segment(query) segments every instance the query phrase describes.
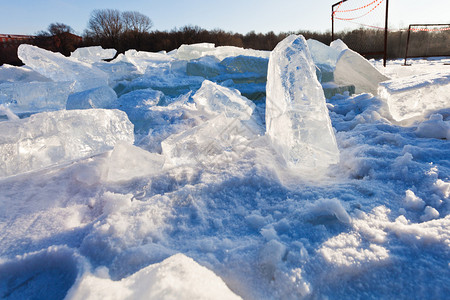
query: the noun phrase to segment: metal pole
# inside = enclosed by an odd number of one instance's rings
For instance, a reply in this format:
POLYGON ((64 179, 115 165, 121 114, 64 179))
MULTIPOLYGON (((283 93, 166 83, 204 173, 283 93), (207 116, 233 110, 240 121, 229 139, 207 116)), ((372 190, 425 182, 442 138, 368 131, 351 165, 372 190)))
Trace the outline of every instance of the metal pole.
POLYGON ((383 66, 386 67, 387 53, 388 34, 388 14, 389 0, 386 0, 386 9, 385 22, 385 26, 384 43, 384 51, 383 66))
POLYGON ((332 24, 331 39, 332 43, 334 40, 334 6, 332 6, 331 20, 332 24))
POLYGON ((411 25, 409 25, 408 30, 408 32, 406 44, 405 58, 404 65, 406 66, 408 50, 410 37, 411 27, 411 25))

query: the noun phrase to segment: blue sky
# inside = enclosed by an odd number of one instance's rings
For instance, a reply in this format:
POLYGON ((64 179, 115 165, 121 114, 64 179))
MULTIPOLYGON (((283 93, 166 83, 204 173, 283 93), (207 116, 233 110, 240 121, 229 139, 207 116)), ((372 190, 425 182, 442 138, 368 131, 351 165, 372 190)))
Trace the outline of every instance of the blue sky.
MULTIPOLYGON (((218 28, 228 31, 246 33, 252 30, 264 33, 270 31, 274 32, 303 30, 320 31, 330 30, 330 17, 331 5, 338 0, 313 0, 208 0, 105 0, 0 0, 2 15, 0 19, 0 33, 23 34, 33 34, 40 30, 45 30, 50 23, 59 22, 69 25, 80 35, 86 29, 90 14, 95 9, 111 8, 123 11, 129 10, 141 12, 151 18, 154 24, 152 30, 168 30, 186 25, 197 25, 206 29, 213 29, 218 28)), ((406 26, 411 23, 450 23, 450 1, 446 0, 414 1, 410 0, 390 0, 390 10, 389 19, 392 27, 406 26)), ((359 0, 363 4, 369 0, 359 0)))

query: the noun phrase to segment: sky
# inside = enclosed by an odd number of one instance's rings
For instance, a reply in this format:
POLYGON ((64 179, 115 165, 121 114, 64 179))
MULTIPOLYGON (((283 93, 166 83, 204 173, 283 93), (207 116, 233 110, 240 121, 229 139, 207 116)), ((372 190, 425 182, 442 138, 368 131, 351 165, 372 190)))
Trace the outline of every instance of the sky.
MULTIPOLYGON (((187 25, 195 25, 209 30, 214 29, 220 29, 244 34, 251 31, 265 33, 271 31, 276 33, 289 31, 306 30, 324 32, 331 29, 330 17, 332 4, 339 0, 296 0, 188 0, 75 0, 0 0, 0 5, 2 12, 0 19, 0 33, 19 34, 34 34, 41 30, 46 30, 49 24, 57 22, 70 25, 80 36, 86 28, 91 12, 95 9, 117 9, 121 11, 138 11, 149 17, 153 22, 152 30, 169 30, 187 25)), ((445 0, 414 1, 410 0, 391 0, 389 4, 389 23, 392 28, 406 27, 411 23, 450 23, 450 1, 445 0)), ((373 0, 350 0, 363 5, 373 0)))

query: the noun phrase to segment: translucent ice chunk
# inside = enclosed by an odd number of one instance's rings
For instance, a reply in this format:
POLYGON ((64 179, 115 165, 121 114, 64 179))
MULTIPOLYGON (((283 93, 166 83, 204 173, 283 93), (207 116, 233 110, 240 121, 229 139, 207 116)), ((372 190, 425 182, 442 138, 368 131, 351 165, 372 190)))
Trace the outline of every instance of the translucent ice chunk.
POLYGON ((114 149, 104 165, 106 176, 105 180, 115 182, 124 181, 128 181, 136 177, 140 177, 153 174, 160 172, 164 164, 164 156, 155 153, 151 153, 138 147, 132 145, 121 141, 115 145, 114 149))
POLYGON ((90 110, 73 110, 69 111, 63 110, 52 112, 46 112, 33 115, 26 119, 0 122, 0 177, 9 176, 50 166, 63 163, 104 152, 113 148, 118 141, 123 141, 130 144, 134 142, 133 126, 128 119, 125 113, 115 110, 92 109, 90 110))
POLYGON ((213 56, 207 56, 197 59, 187 62, 186 70, 188 76, 200 76, 205 78, 209 78, 217 76, 223 72, 224 72, 224 67, 221 65, 219 60, 213 56))
POLYGON ((218 85, 210 81, 205 80, 200 88, 193 97, 195 103, 198 108, 210 114, 216 115, 221 113, 230 118, 236 118, 242 120, 247 120, 251 118, 255 105, 249 100, 242 96, 239 91, 218 85))
POLYGON ((221 61, 221 65, 225 66, 227 72, 232 73, 253 73, 263 75, 265 78, 267 75, 268 59, 266 58, 250 56, 238 55, 240 56, 228 57, 221 61))
POLYGON ((337 60, 340 52, 337 50, 318 41, 313 39, 308 39, 307 41, 311 54, 313 60, 316 65, 326 65, 331 67, 334 69, 337 60))
POLYGON ((359 54, 352 50, 348 49, 343 51, 342 51, 337 61, 334 75, 335 83, 342 85, 354 85, 356 93, 371 93, 375 96, 377 94, 378 84, 383 81, 390 79, 379 72, 372 64, 359 54))
POLYGON ((64 109, 69 95, 73 90, 73 82, 37 82, 28 82, 4 83, 0 84, 0 104, 3 104, 8 107, 15 113, 40 112, 42 111, 64 109))
POLYGON ((215 44, 211 43, 199 43, 195 44, 192 44, 188 45, 184 44, 180 46, 174 54, 174 55, 177 59, 184 60, 188 60, 197 59, 206 55, 214 50, 215 46, 215 44))
POLYGON ((426 74, 404 77, 383 82, 379 84, 379 94, 387 103, 392 116, 397 122, 416 117, 423 117, 432 111, 450 107, 450 73, 433 73, 431 74, 426 74))
POLYGON ((263 51, 259 50, 247 49, 242 48, 233 46, 223 46, 215 47, 215 45, 210 43, 200 43, 198 44, 184 45, 180 46, 178 50, 168 54, 175 58, 181 60, 188 60, 197 59, 204 56, 214 56, 221 61, 227 57, 237 56, 242 55, 247 56, 251 56, 268 58, 270 54, 270 51, 263 51))
POLYGON ((113 89, 107 86, 100 87, 76 93, 69 95, 66 105, 66 109, 79 109, 102 108, 110 108, 116 106, 117 95, 113 89))
POLYGON ((235 159, 239 159, 251 139, 255 137, 257 133, 247 122, 236 119, 226 117, 223 113, 199 125, 180 133, 171 135, 161 143, 162 150, 162 154, 166 155, 166 165, 201 164, 206 168, 214 168, 214 165, 223 162, 229 162, 235 159))
POLYGON ((303 36, 291 35, 279 43, 272 52, 269 61, 267 84, 266 117, 266 132, 270 137, 275 147, 290 167, 300 167, 309 168, 326 167, 339 161, 339 152, 327 108, 323 91, 316 77, 315 66, 312 60, 307 43, 303 36))
POLYGON ((24 64, 44 76, 58 82, 63 81, 70 81, 75 82, 74 89, 76 91, 81 91, 108 84, 108 77, 106 73, 90 65, 79 61, 73 58, 66 57, 59 53, 56 53, 39 48, 35 46, 25 44, 21 44, 18 49, 18 55, 24 64))
POLYGON ((147 74, 158 74, 165 73, 169 72, 171 64, 174 58, 163 53, 157 53, 142 51, 137 51, 133 49, 125 52, 125 58, 130 62, 135 65, 139 72, 147 74))
POLYGON ((330 47, 340 52, 342 52, 344 50, 349 49, 347 45, 340 39, 336 39, 338 40, 335 40, 330 43, 330 47))
POLYGON ((72 52, 70 57, 77 59, 77 60, 89 63, 92 63, 101 61, 105 59, 111 59, 116 55, 117 51, 118 50, 112 49, 104 49, 100 46, 92 46, 90 47, 86 47, 78 48, 73 52, 72 52))
POLYGON ((25 82, 42 81, 47 82, 52 80, 43 76, 37 72, 28 67, 24 66, 22 67, 18 67, 6 64, 3 64, 0 68, 0 83, 9 82, 25 82))
POLYGON ((134 129, 136 133, 147 133, 152 125, 151 119, 155 117, 151 114, 149 114, 149 108, 155 106, 159 103, 164 101, 165 97, 163 93, 149 88, 150 89, 136 90, 121 96, 117 101, 118 107, 121 110, 126 112, 130 120, 134 125, 134 129))

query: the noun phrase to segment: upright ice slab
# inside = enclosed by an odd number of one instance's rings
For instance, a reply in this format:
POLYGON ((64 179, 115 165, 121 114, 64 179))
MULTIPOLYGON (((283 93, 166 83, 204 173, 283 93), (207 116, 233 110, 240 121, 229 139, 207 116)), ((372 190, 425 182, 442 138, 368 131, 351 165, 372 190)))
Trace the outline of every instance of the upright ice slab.
POLYGON ((266 132, 270 137, 276 149, 285 160, 289 167, 318 168, 325 168, 339 161, 339 154, 323 91, 316 77, 315 68, 307 43, 303 36, 291 35, 279 43, 270 55, 267 82, 266 119, 266 132))
POLYGON ((74 86, 75 91, 81 91, 109 84, 108 83, 108 77, 106 73, 90 65, 79 61, 73 58, 66 57, 59 53, 48 51, 32 45, 23 44, 18 47, 18 55, 24 64, 40 74, 57 82, 64 81, 70 81, 75 83, 74 86))
POLYGON ((337 61, 334 75, 335 83, 345 85, 353 84, 355 87, 356 93, 372 93, 373 95, 377 95, 378 84, 383 81, 390 79, 379 72, 372 64, 359 54, 350 49, 342 51, 337 61))
POLYGON ((392 117, 397 121, 401 121, 412 118, 424 116, 432 111, 446 108, 450 108, 450 73, 433 73, 410 76, 386 81, 379 84, 379 94, 387 103, 392 117))
POLYGON ((116 110, 90 109, 92 110, 65 110, 35 114, 26 119, 0 122, 0 177, 10 176, 24 172, 35 170, 104 152, 113 148, 119 140, 130 144, 134 143, 133 127, 124 112, 116 110))

